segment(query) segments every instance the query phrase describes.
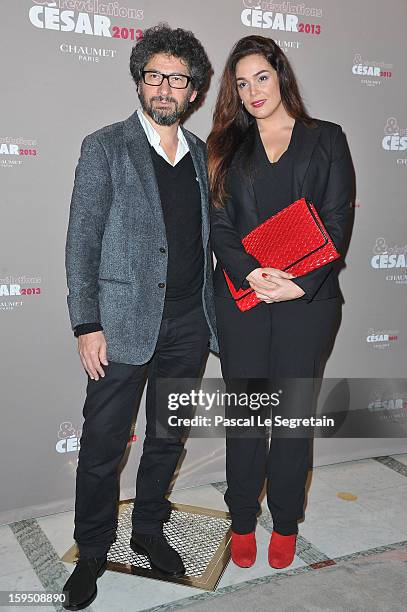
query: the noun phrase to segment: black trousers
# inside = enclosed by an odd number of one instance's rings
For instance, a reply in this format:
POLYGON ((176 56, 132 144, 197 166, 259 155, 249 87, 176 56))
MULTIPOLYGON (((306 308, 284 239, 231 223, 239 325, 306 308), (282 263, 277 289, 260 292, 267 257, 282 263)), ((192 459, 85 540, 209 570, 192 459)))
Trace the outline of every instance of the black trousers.
POLYGON ((134 531, 153 534, 162 532, 162 524, 170 517, 170 503, 165 496, 184 447, 182 436, 156 437, 156 419, 165 420, 168 406, 156 401, 156 378, 198 378, 208 351, 209 330, 203 310, 202 304, 185 315, 173 319, 167 318, 162 320, 155 352, 151 360, 142 366, 111 362, 105 368, 105 377, 95 381, 88 378, 86 399, 83 410, 84 421, 79 453, 76 480, 75 523, 74 536, 82 556, 101 556, 107 552, 115 538, 117 523, 117 505, 119 498, 118 468, 128 444, 131 424, 147 378, 148 382, 146 397, 146 434, 136 482, 136 494, 132 522, 134 531))
MULTIPOLYGON (((319 376, 323 364, 325 351, 330 345, 341 312, 341 302, 339 297, 307 303, 304 299, 268 304, 263 302, 247 312, 241 312, 230 298, 216 297, 216 311, 222 372, 227 388, 235 390, 240 381, 242 388, 252 379, 275 380, 279 378, 295 378, 310 379, 310 385, 300 388, 300 393, 290 393, 290 401, 297 402, 297 406, 289 406, 290 415, 307 416, 312 414, 313 393, 314 389, 313 378, 319 376)), ((227 488, 225 499, 232 517, 232 528, 235 532, 243 534, 254 530, 260 506, 258 499, 267 477, 267 499, 275 530, 284 535, 298 532, 297 520, 302 518, 309 461, 311 439, 307 437, 272 437, 270 446, 264 432, 253 438, 253 429, 248 436, 242 431, 238 436, 228 427, 226 433, 226 462, 227 488)), ((296 380, 288 380, 288 385, 296 385, 296 380)))

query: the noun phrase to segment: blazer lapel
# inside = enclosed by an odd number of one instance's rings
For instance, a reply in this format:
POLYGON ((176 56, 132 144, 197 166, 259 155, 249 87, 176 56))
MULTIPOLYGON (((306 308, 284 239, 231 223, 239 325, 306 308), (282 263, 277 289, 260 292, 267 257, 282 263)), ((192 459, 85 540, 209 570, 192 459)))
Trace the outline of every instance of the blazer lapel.
POLYGON ((246 234, 259 224, 259 209, 257 203, 252 176, 252 170, 251 161, 247 159, 252 156, 257 145, 255 132, 256 128, 253 123, 251 129, 241 147, 233 164, 237 174, 233 173, 236 178, 239 191, 239 199, 241 200, 245 210, 246 226, 246 234))
POLYGON ((195 168, 196 174, 200 188, 201 198, 202 233, 202 239, 205 247, 209 238, 209 203, 208 184, 206 162, 204 155, 200 146, 196 142, 195 137, 181 126, 183 132, 188 144, 192 160, 195 168))
POLYGON ((293 174, 294 186, 294 201, 303 197, 309 197, 307 191, 308 186, 307 184, 306 177, 313 153, 320 137, 321 129, 319 125, 314 128, 307 127, 301 122, 298 123, 296 154, 293 174))
MULTIPOLYGON (((128 154, 143 188, 145 195, 160 226, 165 234, 165 227, 159 191, 151 158, 148 140, 137 116, 137 112, 134 112, 124 123, 125 138, 128 154)), ((206 162, 203 154, 194 137, 186 130, 182 128, 189 147, 191 156, 199 183, 201 196, 202 230, 202 236, 204 244, 208 243, 209 233, 208 188, 206 162)))
POLYGON ((124 123, 125 138, 128 154, 144 190, 146 199, 149 203, 156 218, 165 235, 165 228, 163 215, 159 191, 154 169, 149 148, 150 148, 149 142, 137 116, 137 112, 134 112, 124 123))

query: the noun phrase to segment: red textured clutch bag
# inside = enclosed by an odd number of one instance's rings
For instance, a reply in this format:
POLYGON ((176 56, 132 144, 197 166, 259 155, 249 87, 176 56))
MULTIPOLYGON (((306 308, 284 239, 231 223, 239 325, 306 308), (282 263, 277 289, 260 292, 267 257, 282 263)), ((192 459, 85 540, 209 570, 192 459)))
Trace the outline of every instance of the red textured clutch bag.
MULTIPOLYGON (((258 260, 262 267, 270 267, 289 272, 295 276, 303 275, 340 257, 313 204, 307 202, 305 198, 301 198, 268 219, 254 229, 241 240, 246 251, 258 260)), ((252 289, 240 289, 236 290, 225 270, 223 270, 228 286, 237 305, 241 311, 246 311, 257 305, 261 301, 252 289)))

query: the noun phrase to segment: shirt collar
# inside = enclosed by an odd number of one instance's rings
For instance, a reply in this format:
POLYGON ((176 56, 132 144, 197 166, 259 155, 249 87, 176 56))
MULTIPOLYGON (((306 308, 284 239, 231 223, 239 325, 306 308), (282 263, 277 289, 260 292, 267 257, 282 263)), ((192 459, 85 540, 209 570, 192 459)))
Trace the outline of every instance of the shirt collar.
MULTIPOLYGON (((138 116, 145 133, 150 144, 152 146, 170 163, 161 145, 161 139, 159 134, 152 124, 140 108, 137 111, 138 116)), ((189 147, 183 132, 180 126, 178 126, 177 134, 178 140, 178 146, 174 165, 189 151, 189 147)))

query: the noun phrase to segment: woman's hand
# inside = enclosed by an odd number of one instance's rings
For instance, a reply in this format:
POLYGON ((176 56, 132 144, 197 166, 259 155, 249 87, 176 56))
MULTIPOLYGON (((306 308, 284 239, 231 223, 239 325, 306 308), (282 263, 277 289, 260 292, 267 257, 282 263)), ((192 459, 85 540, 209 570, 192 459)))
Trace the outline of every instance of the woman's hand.
POLYGON ((293 275, 289 273, 273 268, 256 268, 246 277, 251 287, 255 291, 262 292, 262 290, 269 290, 273 285, 276 278, 290 279, 293 278, 293 275))
POLYGON ((257 268, 250 273, 246 278, 249 282, 251 288, 255 291, 258 298, 267 303, 292 300, 302 297, 305 293, 298 285, 290 280, 295 275, 273 268, 257 268))

